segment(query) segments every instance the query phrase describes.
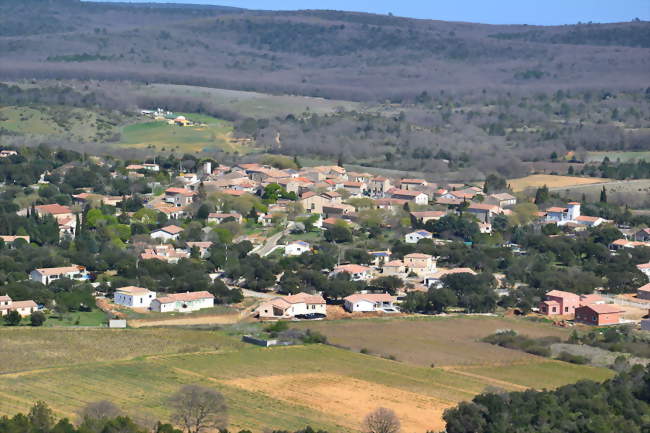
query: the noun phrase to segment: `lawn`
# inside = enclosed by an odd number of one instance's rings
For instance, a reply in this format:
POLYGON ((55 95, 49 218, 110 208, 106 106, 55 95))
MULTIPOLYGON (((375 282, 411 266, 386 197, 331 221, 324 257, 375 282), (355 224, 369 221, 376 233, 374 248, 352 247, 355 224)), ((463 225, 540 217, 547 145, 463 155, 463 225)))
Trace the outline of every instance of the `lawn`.
POLYGON ((650 151, 611 151, 609 152, 588 152, 586 159, 586 162, 602 162, 605 157, 607 157, 613 162, 620 160, 621 162, 625 162, 637 160, 643 160, 650 161, 650 151))
POLYGON ((518 192, 524 191, 529 188, 537 188, 545 185, 551 188, 567 187, 605 182, 610 181, 608 179, 585 177, 562 176, 537 174, 522 178, 512 179, 508 181, 513 191, 518 192))
POLYGON ((122 138, 119 145, 127 147, 145 148, 149 146, 154 146, 159 150, 175 150, 191 152, 213 149, 221 149, 227 151, 237 151, 244 154, 248 149, 234 141, 232 137, 233 127, 232 123, 227 121, 204 115, 184 113, 175 113, 184 116, 194 122, 203 124, 206 126, 193 126, 183 127, 170 125, 163 121, 145 121, 131 124, 122 128, 122 138))
POLYGON ((106 326, 108 321, 107 315, 102 310, 94 310, 89 312, 74 312, 61 314, 55 313, 48 316, 44 326, 50 327, 69 326, 95 327, 106 326))
MULTIPOLYGON (((538 359, 521 360, 511 368, 465 366, 457 368, 435 368, 391 360, 325 345, 262 348, 245 344, 223 332, 180 329, 112 330, 18 329, 0 330, 0 338, 7 349, 0 354, 0 415, 26 411, 36 399, 46 400, 60 416, 71 416, 86 403, 102 399, 111 400, 138 420, 169 420, 166 402, 169 396, 184 384, 195 383, 220 390, 226 397, 230 410, 230 426, 232 430, 247 428, 257 432, 270 428, 294 430, 308 425, 334 432, 359 432, 363 415, 381 405, 397 411, 405 432, 441 431, 444 427, 441 416, 444 410, 493 386, 509 390, 521 390, 528 386, 557 386, 585 378, 603 379, 612 375, 610 371, 538 359)), ((388 336, 392 325, 406 323, 426 325, 435 321, 395 321, 374 321, 383 326, 381 332, 388 336)), ((457 334, 457 346, 471 344, 471 336, 457 334)), ((445 322, 448 330, 465 327, 454 318, 445 322)), ((523 326, 533 327, 538 325, 522 322, 523 326)))

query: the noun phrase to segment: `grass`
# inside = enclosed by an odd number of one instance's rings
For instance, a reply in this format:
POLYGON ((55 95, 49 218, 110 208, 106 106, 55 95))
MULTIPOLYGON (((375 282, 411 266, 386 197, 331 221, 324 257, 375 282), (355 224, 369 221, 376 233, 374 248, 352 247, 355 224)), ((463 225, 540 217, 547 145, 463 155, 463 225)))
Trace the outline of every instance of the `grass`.
POLYGON ((650 151, 604 151, 602 152, 588 152, 586 159, 586 162, 602 162, 605 157, 607 157, 613 162, 619 160, 622 162, 627 162, 635 160, 645 160, 650 161, 650 151))
POLYGON ((152 84, 138 88, 136 92, 154 96, 158 95, 199 98, 206 102, 221 106, 228 110, 236 112, 246 117, 261 118, 269 118, 291 114, 298 115, 307 111, 320 114, 332 113, 341 108, 348 110, 353 110, 361 108, 361 104, 355 102, 291 95, 274 95, 254 92, 209 88, 193 86, 165 84, 152 84))
POLYGON ((187 313, 176 312, 162 313, 152 311, 142 312, 137 311, 130 308, 120 308, 116 307, 117 310, 125 314, 127 319, 157 320, 185 318, 219 315, 236 314, 238 310, 232 307, 221 305, 217 305, 211 308, 207 308, 187 313))
POLYGON ((93 327, 106 326, 108 321, 106 314, 100 310, 94 310, 89 312, 76 312, 61 314, 52 314, 48 316, 44 326, 50 327, 71 326, 93 327))
MULTIPOLYGON (((37 329, 17 328, 0 331, 3 349, 0 353, 0 389, 0 415, 27 411, 35 400, 43 399, 61 416, 73 416, 78 409, 89 402, 105 399, 112 401, 138 420, 169 420, 166 399, 184 384, 195 383, 217 389, 225 395, 230 409, 230 428, 235 431, 245 428, 258 431, 268 428, 294 430, 310 425, 334 432, 358 432, 364 415, 378 406, 394 408, 402 420, 404 431, 423 432, 429 430, 439 431, 444 428, 441 417, 443 410, 484 391, 489 385, 511 390, 520 390, 526 387, 552 387, 586 378, 601 380, 612 376, 612 371, 563 363, 532 357, 504 366, 479 365, 475 362, 458 367, 433 368, 411 362, 398 362, 325 345, 261 348, 243 343, 221 331, 179 329, 95 330, 37 329)), ((368 338, 368 324, 392 345, 398 332, 410 332, 411 347, 425 346, 418 351, 438 352, 452 347, 428 342, 433 335, 440 334, 473 355, 475 350, 473 337, 464 321, 455 318, 435 320, 368 320, 332 322, 333 329, 345 324, 347 333, 353 330, 368 338)), ((520 321, 522 327, 544 333, 552 328, 520 321)), ((477 319, 472 323, 480 330, 488 328, 486 320, 477 319)), ((512 325, 509 319, 494 319, 493 326, 512 325)))
POLYGON ((513 191, 517 192, 524 191, 529 188, 537 188, 545 185, 550 188, 569 187, 577 185, 584 185, 605 182, 609 179, 585 177, 559 176, 555 175, 549 175, 537 174, 524 177, 525 178, 512 179, 508 181, 513 191))
POLYGON ((457 317, 434 317, 325 321, 296 323, 295 327, 308 328, 322 333, 327 336, 329 342, 357 351, 366 348, 370 353, 381 356, 395 356, 398 360, 424 366, 494 365, 536 361, 538 358, 523 352, 511 350, 485 343, 479 340, 501 329, 513 329, 520 333, 531 337, 556 336, 565 339, 569 337, 569 331, 546 323, 537 323, 520 319, 483 316, 459 316, 457 317))
POLYGON ((205 124, 205 126, 194 126, 182 127, 168 124, 164 121, 148 121, 135 123, 122 128, 122 139, 118 145, 126 147, 144 148, 153 146, 160 150, 176 150, 188 152, 194 152, 218 148, 227 151, 237 151, 241 153, 247 151, 244 147, 236 143, 232 138, 233 126, 231 122, 204 115, 184 113, 178 113, 197 123, 205 124))

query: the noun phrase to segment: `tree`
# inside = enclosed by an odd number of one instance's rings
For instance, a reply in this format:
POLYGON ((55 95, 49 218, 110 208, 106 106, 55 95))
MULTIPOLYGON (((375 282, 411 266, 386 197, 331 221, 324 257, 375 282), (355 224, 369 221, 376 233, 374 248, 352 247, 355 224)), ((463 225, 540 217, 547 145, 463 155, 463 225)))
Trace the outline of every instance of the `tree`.
POLYGON ((121 410, 113 403, 107 400, 102 400, 89 403, 78 411, 79 418, 84 422, 98 420, 106 420, 117 417, 121 415, 121 410))
POLYGON ((36 311, 31 314, 30 319, 30 324, 35 327, 42 326, 46 320, 45 314, 39 311, 36 311))
POLYGON ((227 406, 224 396, 216 390, 195 385, 185 385, 168 400, 172 410, 172 414, 171 418, 174 423, 182 427, 186 433, 199 433, 206 430, 213 429, 221 429, 227 427, 227 406))
POLYGON ((10 312, 4 317, 4 320, 7 326, 15 326, 19 325, 22 319, 21 315, 16 311, 14 310, 10 312))
POLYGON ((394 411, 386 408, 380 407, 366 416, 364 420, 364 431, 368 433, 398 433, 401 427, 399 419, 394 411))
POLYGON ((544 186, 537 189, 534 202, 537 205, 543 204, 547 202, 550 198, 549 188, 545 185, 544 186))
POLYGON ((603 186, 601 191, 600 194, 600 200, 599 198, 600 203, 607 203, 607 192, 605 186, 603 186))
POLYGON ((44 401, 37 401, 31 409, 28 415, 28 419, 32 425, 32 433, 50 433, 55 421, 53 412, 44 401))

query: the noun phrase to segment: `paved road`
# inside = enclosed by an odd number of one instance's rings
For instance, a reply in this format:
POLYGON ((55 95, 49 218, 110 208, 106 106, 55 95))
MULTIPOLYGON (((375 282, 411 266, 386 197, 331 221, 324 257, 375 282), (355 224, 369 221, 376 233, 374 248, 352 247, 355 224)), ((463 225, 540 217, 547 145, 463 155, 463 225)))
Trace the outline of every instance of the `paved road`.
POLYGON ((293 222, 289 222, 286 228, 282 231, 273 235, 266 240, 265 244, 252 250, 251 253, 255 253, 262 257, 264 257, 269 254, 274 250, 277 245, 277 242, 284 236, 290 233, 293 226, 293 222))

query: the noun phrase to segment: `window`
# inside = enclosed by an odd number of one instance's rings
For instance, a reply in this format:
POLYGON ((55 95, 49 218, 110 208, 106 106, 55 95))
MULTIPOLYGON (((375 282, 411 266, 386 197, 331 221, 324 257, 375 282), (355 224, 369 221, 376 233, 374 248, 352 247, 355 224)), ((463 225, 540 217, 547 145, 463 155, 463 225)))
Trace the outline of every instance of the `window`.
POLYGON ((568 312, 569 310, 569 308, 567 307, 565 307, 565 312, 568 312))

